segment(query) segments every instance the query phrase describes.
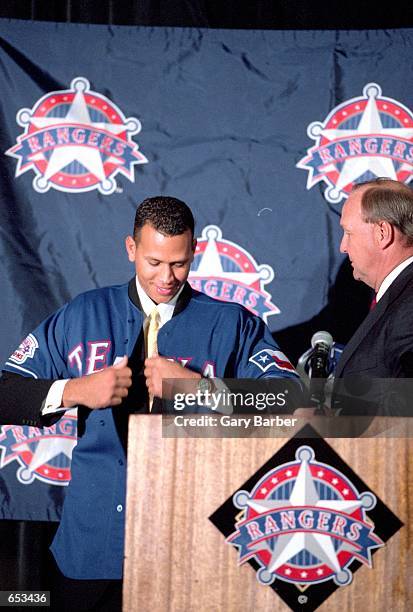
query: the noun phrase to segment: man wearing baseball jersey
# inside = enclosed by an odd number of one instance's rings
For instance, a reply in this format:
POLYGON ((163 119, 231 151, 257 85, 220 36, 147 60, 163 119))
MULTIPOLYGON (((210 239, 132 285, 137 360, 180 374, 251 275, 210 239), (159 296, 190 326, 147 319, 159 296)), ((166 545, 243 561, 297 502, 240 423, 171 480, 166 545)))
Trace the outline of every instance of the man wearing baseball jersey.
POLYGON ((77 406, 79 441, 72 455, 72 477, 65 500, 61 522, 51 548, 58 570, 59 586, 52 590, 52 598, 59 609, 72 609, 76 599, 76 610, 119 609, 123 560, 126 477, 126 449, 127 417, 132 412, 147 412, 154 398, 153 411, 158 411, 162 389, 162 379, 253 378, 296 377, 295 371, 279 350, 265 324, 238 304, 219 302, 196 291, 186 282, 195 251, 194 220, 190 209, 178 199, 162 196, 145 200, 137 209, 133 236, 126 237, 126 249, 129 260, 134 263, 136 275, 129 283, 95 290, 80 295, 41 323, 22 343, 4 365, 0 388, 5 408, 0 416, 3 422, 41 426, 55 421, 64 410, 77 406), (158 327, 156 355, 147 357, 148 328, 155 307, 158 327))

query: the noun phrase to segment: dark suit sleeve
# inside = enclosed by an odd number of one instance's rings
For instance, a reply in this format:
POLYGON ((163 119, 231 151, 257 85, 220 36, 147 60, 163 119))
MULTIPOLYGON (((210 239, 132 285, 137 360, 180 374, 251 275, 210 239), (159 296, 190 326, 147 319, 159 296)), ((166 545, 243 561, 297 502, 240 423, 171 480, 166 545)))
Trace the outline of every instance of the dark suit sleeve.
POLYGON ((402 355, 400 360, 403 376, 406 378, 413 378, 413 348, 412 350, 407 352, 402 355))
POLYGON ((48 380, 34 379, 3 371, 0 380, 0 424, 26 425, 40 427, 49 426, 58 420, 62 415, 62 413, 41 417, 41 411, 42 405, 54 380, 48 380))

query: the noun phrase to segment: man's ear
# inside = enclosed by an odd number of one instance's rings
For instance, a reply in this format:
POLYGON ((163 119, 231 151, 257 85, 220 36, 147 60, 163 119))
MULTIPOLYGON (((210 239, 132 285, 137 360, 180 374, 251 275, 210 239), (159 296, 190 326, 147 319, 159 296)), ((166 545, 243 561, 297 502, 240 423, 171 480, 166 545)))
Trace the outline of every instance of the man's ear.
POLYGON ((129 261, 133 263, 135 262, 136 248, 135 240, 130 235, 126 237, 125 242, 125 246, 127 253, 129 261))
POLYGON ((395 229, 388 221, 380 220, 375 223, 375 236, 377 244, 379 248, 384 249, 394 242, 395 234, 395 229))
POLYGON ((197 246, 197 240, 194 238, 192 241, 191 250, 191 254, 190 263, 192 263, 194 259, 196 246, 197 246))

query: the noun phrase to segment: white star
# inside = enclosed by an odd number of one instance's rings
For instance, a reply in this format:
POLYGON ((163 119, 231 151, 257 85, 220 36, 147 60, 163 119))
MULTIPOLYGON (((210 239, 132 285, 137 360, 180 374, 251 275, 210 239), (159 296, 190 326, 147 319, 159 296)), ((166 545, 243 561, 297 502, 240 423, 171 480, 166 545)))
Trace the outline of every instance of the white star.
POLYGON ((199 278, 212 277, 231 280, 248 286, 252 285, 261 278, 260 272, 253 272, 249 273, 241 272, 224 272, 215 239, 211 237, 209 239, 203 255, 196 271, 191 271, 190 277, 195 279, 199 278))
MULTIPOLYGON (((29 471, 33 472, 42 465, 48 463, 49 460, 54 458, 61 453, 63 454, 71 460, 73 448, 74 448, 78 440, 64 437, 46 437, 41 439, 37 445, 36 449, 28 466, 29 471)), ((20 447, 22 451, 25 449, 30 450, 30 446, 26 443, 20 447)))
MULTIPOLYGON (((202 232, 201 240, 207 242, 202 253, 199 244, 196 248, 197 262, 197 270, 191 269, 189 276, 189 282, 195 289, 199 289, 204 280, 210 279, 217 289, 222 292, 218 295, 214 294, 217 299, 244 302, 245 297, 252 292, 261 297, 269 310, 263 313, 264 322, 271 314, 279 314, 280 309, 271 302, 271 296, 263 289, 263 285, 271 282, 274 277, 274 271, 269 265, 263 264, 258 265, 252 258, 248 264, 247 255, 243 255, 243 262, 239 252, 234 252, 237 247, 231 249, 222 243, 217 247, 222 238, 222 233, 219 227, 209 224, 202 232), (230 272, 224 271, 224 267, 220 256, 221 248, 226 252, 230 252, 230 256, 225 256, 225 259, 230 259, 230 272), (230 296, 231 289, 235 289, 232 299, 230 296), (238 260, 235 265, 233 260, 238 260), (247 269, 251 271, 242 271, 247 269)), ((209 290, 206 286, 205 290, 208 294, 209 290)), ((256 312, 252 305, 250 309, 256 312)))
MULTIPOLYGON (((97 147, 84 145, 80 146, 73 145, 67 146, 63 145, 54 147, 54 149, 47 166, 43 181, 47 181, 58 172, 68 166, 71 162, 76 161, 80 163, 102 183, 105 179, 105 175, 101 153, 97 147)), ((67 125, 83 127, 87 127, 117 135, 125 130, 124 124, 113 124, 101 122, 92 122, 86 102, 82 91, 77 91, 66 117, 62 118, 58 117, 31 117, 30 121, 36 127, 40 129, 48 127, 67 125)), ((37 156, 35 155, 31 157, 34 161, 37 156)), ((111 156, 110 161, 115 160, 111 156)))
MULTIPOLYGON (((372 88, 368 94, 369 98, 357 128, 353 129, 325 129, 321 130, 321 134, 326 138, 331 141, 343 138, 366 136, 381 136, 398 137, 409 139, 413 136, 413 128, 383 128, 375 97, 378 92, 372 88)), ((378 177, 386 177, 397 180, 397 177, 393 161, 390 157, 367 155, 363 157, 356 157, 346 159, 341 170, 336 186, 337 190, 341 190, 349 184, 355 181, 366 172, 369 171, 378 177)))
POLYGON ((105 175, 101 156, 98 149, 89 147, 77 146, 72 146, 68 147, 56 147, 51 155, 44 177, 45 181, 49 180, 55 174, 66 167, 73 161, 77 161, 83 165, 87 170, 102 182, 105 180, 105 175))
MULTIPOLYGON (((301 551, 305 549, 336 573, 341 569, 333 543, 333 538, 328 534, 302 532, 282 533, 276 537, 275 545, 272 551, 264 540, 249 549, 256 551, 266 547, 271 553, 271 559, 268 565, 268 571, 273 572, 301 551)), ((362 505, 362 500, 325 500, 319 498, 308 462, 303 459, 289 499, 277 500, 272 499, 260 500, 248 500, 248 505, 257 512, 261 513, 282 508, 308 506, 329 509, 350 514, 362 505)), ((356 551, 357 547, 351 548, 346 542, 346 549, 356 551)))
POLYGON ((79 90, 77 91, 67 114, 65 118, 57 117, 34 117, 32 116, 30 120, 33 125, 39 129, 47 127, 59 126, 67 124, 82 127, 86 125, 90 127, 117 135, 125 131, 125 125, 121 123, 119 124, 113 124, 105 122, 92 122, 90 116, 83 92, 79 90))

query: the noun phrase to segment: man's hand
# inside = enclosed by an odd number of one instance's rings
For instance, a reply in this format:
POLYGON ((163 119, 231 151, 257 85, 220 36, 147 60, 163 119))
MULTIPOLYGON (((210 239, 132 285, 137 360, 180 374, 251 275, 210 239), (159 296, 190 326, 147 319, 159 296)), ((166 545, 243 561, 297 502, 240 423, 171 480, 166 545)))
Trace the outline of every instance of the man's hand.
POLYGON ((67 407, 73 407, 79 405, 83 405, 92 409, 119 405, 128 394, 128 390, 132 383, 132 371, 127 365, 128 361, 128 357, 124 356, 120 362, 115 365, 95 373, 78 378, 70 379, 65 386, 62 399, 62 406, 67 407))
POLYGON ((164 357, 155 356, 157 357, 146 358, 145 365, 144 374, 146 378, 146 385, 148 388, 149 394, 160 398, 165 397, 165 392, 162 396, 162 379, 200 379, 201 375, 189 369, 185 368, 177 362, 169 360, 164 357))

